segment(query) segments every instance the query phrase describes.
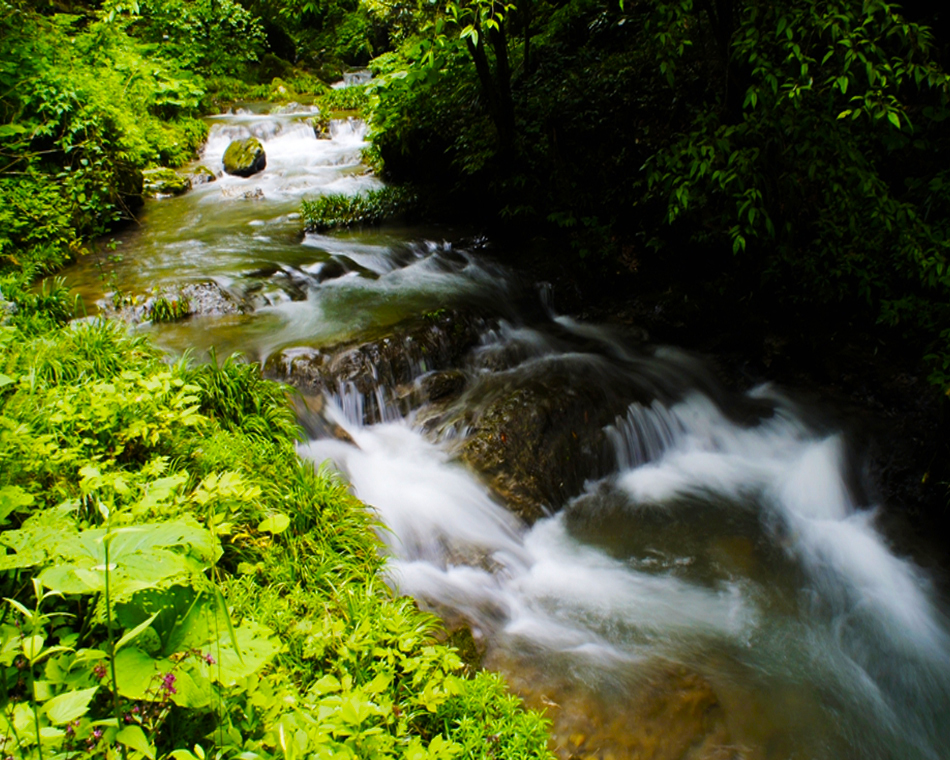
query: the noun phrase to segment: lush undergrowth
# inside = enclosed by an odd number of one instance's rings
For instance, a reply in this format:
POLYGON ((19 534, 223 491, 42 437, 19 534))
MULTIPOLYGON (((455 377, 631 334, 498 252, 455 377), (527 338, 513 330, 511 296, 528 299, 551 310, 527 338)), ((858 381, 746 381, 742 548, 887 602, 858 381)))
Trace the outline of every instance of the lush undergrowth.
POLYGON ((494 675, 468 670, 452 648, 436 643, 437 622, 404 598, 394 598, 380 578, 384 563, 370 514, 335 476, 295 456, 296 425, 281 386, 261 379, 258 367, 229 360, 220 365, 165 364, 149 344, 115 324, 96 322, 57 326, 69 312, 69 298, 59 288, 20 308, 0 331, 0 595, 6 599, 0 612, 0 753, 12 757, 355 758, 547 757, 545 721, 521 708, 494 675))
POLYGON ((0 260, 0 269, 24 272, 27 278, 56 269, 83 249, 83 240, 108 228, 122 217, 131 218, 141 203, 142 167, 161 164, 175 166, 191 158, 206 136, 206 126, 195 118, 204 92, 200 77, 182 68, 173 58, 149 55, 149 44, 127 33, 135 20, 112 12, 41 15, 25 5, 0 2, 0 260))
MULTIPOLYGON (((325 110, 360 108, 368 100, 364 90, 332 91, 315 76, 264 55, 264 25, 231 0, 109 2, 58 12, 56 7, 0 1, 0 598, 0 756, 32 760, 51 758, 368 758, 547 757, 545 722, 510 696, 500 678, 465 666, 454 649, 438 643, 439 623, 408 599, 395 597, 381 579, 385 564, 372 515, 335 475, 298 459, 294 447, 299 432, 282 387, 261 379, 259 368, 234 360, 193 367, 186 359, 170 365, 144 340, 109 322, 68 322, 76 306, 61 284, 34 282, 86 249, 91 238, 136 213, 144 167, 189 161, 206 134, 198 115, 216 100, 228 98, 316 99, 325 110)), ((165 305, 160 318, 176 318, 176 306, 165 305)))

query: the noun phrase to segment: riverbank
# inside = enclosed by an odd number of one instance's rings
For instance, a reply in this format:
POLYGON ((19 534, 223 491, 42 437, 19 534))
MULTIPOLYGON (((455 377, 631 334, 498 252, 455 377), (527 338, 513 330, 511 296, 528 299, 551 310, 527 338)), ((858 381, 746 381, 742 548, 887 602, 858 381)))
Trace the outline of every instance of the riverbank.
MULTIPOLYGON (((28 760, 57 756, 189 759, 213 756, 447 759, 485 750, 500 758, 549 758, 545 721, 511 696, 500 677, 468 667, 443 640, 441 623, 386 587, 376 519, 337 476, 297 457, 300 434, 284 387, 261 379, 260 367, 234 359, 195 365, 186 358, 172 362, 145 337, 102 319, 78 319, 76 300, 58 280, 35 281, 84 253, 96 236, 138 216, 144 166, 188 162, 208 132, 198 115, 204 80, 181 71, 177 62, 151 60, 124 30, 132 19, 45 17, 18 6, 0 22, 4 62, 18 62, 23 84, 2 95, 3 115, 16 114, 17 122, 0 124, 0 141, 13 157, 0 178, 0 596, 6 599, 0 623, 0 751, 28 760), (128 82, 115 72, 132 68, 128 82)), ((121 262, 111 248, 97 260, 98 275, 121 262)), ((275 95, 288 96, 288 87, 270 82, 275 95)))

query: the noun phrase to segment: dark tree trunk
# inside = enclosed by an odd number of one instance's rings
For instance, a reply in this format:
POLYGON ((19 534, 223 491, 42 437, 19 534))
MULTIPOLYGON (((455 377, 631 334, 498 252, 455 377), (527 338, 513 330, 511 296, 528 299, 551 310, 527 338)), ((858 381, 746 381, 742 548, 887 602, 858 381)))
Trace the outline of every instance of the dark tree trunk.
POLYGON ((506 37, 503 28, 490 31, 488 35, 496 60, 493 74, 484 43, 484 35, 479 35, 477 43, 467 37, 468 49, 472 57, 491 118, 496 128, 498 139, 499 155, 508 156, 513 149, 515 132, 513 103, 511 93, 511 76, 506 37))

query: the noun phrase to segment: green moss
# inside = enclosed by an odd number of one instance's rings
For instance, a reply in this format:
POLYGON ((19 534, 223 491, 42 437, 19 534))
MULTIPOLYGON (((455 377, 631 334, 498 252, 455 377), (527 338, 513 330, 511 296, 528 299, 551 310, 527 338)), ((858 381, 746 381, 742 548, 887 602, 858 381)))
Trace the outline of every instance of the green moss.
POLYGON ((182 194, 191 188, 191 182, 188 177, 183 176, 168 168, 161 167, 144 171, 143 175, 144 183, 143 189, 146 194, 152 196, 165 196, 182 194))
POLYGON ((253 137, 240 140, 236 140, 230 143, 223 156, 223 164, 225 172, 236 176, 247 177, 262 171, 266 165, 266 156, 260 141, 253 137))

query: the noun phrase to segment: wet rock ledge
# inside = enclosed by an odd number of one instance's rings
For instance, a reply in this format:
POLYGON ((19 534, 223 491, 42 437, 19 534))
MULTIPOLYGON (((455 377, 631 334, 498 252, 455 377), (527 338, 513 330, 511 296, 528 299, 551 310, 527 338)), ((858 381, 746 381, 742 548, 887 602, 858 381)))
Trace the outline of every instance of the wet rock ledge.
POLYGON ((362 424, 372 424, 404 414, 428 401, 459 391, 464 383, 460 374, 442 371, 459 365, 466 353, 476 345, 490 322, 482 315, 451 310, 439 310, 393 327, 387 333, 367 339, 321 347, 288 347, 271 356, 265 364, 264 376, 293 385, 306 396, 326 395, 340 399, 344 407, 362 424))

